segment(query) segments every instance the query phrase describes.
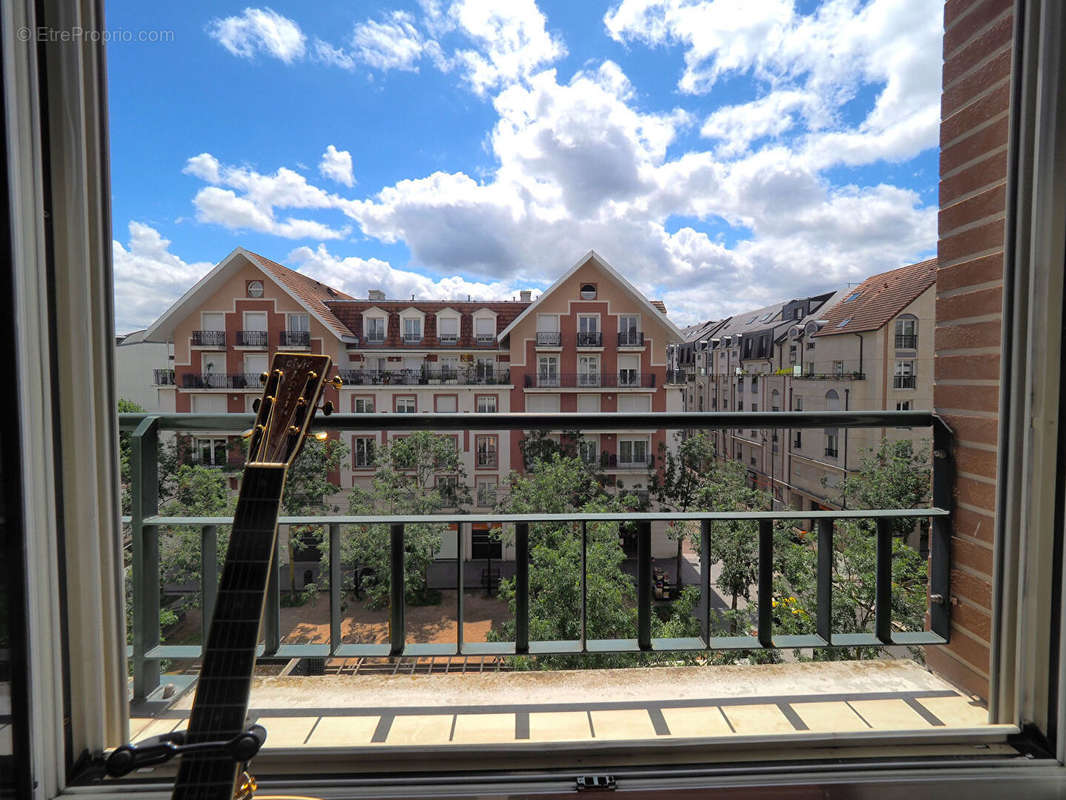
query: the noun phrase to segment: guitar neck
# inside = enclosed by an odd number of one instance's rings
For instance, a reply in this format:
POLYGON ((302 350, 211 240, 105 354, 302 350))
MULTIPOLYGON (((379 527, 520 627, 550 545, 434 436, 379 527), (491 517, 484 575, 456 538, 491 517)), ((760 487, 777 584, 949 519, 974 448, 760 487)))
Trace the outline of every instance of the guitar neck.
MULTIPOLYGON (((186 739, 188 743, 229 740, 245 731, 250 690, 270 568, 275 553, 277 520, 287 467, 283 464, 247 466, 243 477, 227 552, 200 672, 186 739)), ((239 766, 223 752, 183 755, 172 800, 232 800, 239 766)))

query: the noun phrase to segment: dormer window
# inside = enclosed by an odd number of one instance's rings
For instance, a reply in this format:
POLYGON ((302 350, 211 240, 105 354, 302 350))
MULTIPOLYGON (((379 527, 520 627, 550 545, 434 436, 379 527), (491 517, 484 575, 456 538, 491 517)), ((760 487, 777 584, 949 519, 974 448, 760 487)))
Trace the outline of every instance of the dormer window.
POLYGON ((246 288, 248 297, 253 298, 261 298, 264 293, 264 288, 263 281, 259 280, 251 280, 247 282, 246 288))
POLYGON ((595 284, 581 284, 580 293, 581 298, 585 300, 592 300, 596 299, 597 291, 595 284))

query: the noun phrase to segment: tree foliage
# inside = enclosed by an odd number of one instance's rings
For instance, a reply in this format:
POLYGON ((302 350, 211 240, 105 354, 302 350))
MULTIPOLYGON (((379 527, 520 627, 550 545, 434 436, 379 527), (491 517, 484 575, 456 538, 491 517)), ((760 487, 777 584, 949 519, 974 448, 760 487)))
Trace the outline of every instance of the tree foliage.
MULTIPOLYGON (((349 497, 349 508, 352 514, 364 515, 375 514, 406 516, 438 513, 448 509, 463 511, 472 501, 464 469, 453 437, 419 431, 405 437, 398 437, 376 451, 375 460, 376 469, 369 488, 354 487, 349 497), (448 480, 442 483, 437 476, 447 476, 448 480)), ((368 604, 375 608, 386 605, 390 594, 390 539, 388 525, 369 525, 352 527, 342 539, 342 557, 350 585, 354 583, 354 569, 367 571, 360 583, 367 592, 368 604)), ((410 603, 426 603, 430 598, 427 588, 427 571, 440 547, 447 528, 441 525, 409 524, 405 526, 405 593, 410 603)))

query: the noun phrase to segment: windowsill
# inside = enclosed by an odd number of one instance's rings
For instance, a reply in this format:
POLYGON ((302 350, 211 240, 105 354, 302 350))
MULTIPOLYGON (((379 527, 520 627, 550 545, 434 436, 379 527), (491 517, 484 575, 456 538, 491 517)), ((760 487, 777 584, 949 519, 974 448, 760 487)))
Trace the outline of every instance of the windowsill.
MULTIPOLYGON (((671 751, 693 755, 701 762, 712 763, 724 749, 745 761, 812 757, 812 747, 832 746, 819 756, 846 757, 845 747, 866 758, 896 744, 980 747, 973 755, 1017 754, 1003 743, 1015 726, 988 724, 987 711, 935 674, 908 660, 890 660, 562 671, 476 672, 486 659, 472 655, 473 666, 443 674, 442 663, 434 674, 337 674, 314 677, 260 677, 253 682, 249 716, 267 727, 268 740, 255 765, 258 776, 292 769, 292 757, 339 758, 353 771, 394 755, 405 760, 400 769, 461 770, 451 759, 464 753, 541 756, 553 767, 586 753, 616 753, 630 763, 632 756, 669 758, 671 751)), ((135 741, 185 726, 193 695, 189 690, 153 720, 134 710, 130 735, 135 741)), ((138 773, 140 779, 173 775, 173 764, 138 773)), ((339 658, 328 667, 339 670, 339 658)))

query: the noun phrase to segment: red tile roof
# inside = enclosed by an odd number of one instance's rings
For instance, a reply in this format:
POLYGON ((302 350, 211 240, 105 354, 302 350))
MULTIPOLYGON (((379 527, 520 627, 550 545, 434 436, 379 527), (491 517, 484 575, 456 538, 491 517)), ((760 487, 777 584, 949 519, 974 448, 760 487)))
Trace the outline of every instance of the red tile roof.
POLYGON ((649 300, 649 303, 658 310, 665 315, 667 311, 664 301, 660 300, 649 300))
POLYGON ((822 336, 878 330, 935 283, 937 263, 935 258, 870 277, 850 292, 844 299, 825 314, 819 316, 827 322, 815 336, 822 336))
POLYGON ((325 303, 329 300, 352 300, 352 297, 299 272, 250 251, 245 251, 246 255, 257 265, 296 296, 304 305, 311 309, 339 336, 348 336, 350 332, 325 303))
POLYGON ((371 308, 377 308, 390 313, 385 342, 380 346, 390 348, 402 345, 398 313, 408 308, 414 308, 425 314, 424 338, 420 348, 436 346, 436 313, 449 307, 461 314, 458 347, 474 347, 473 313, 479 309, 486 308, 496 313, 496 334, 500 333, 523 311, 529 306, 530 302, 500 301, 461 301, 355 300, 329 301, 328 307, 338 320, 354 335, 361 338, 363 334, 363 312, 371 308))

